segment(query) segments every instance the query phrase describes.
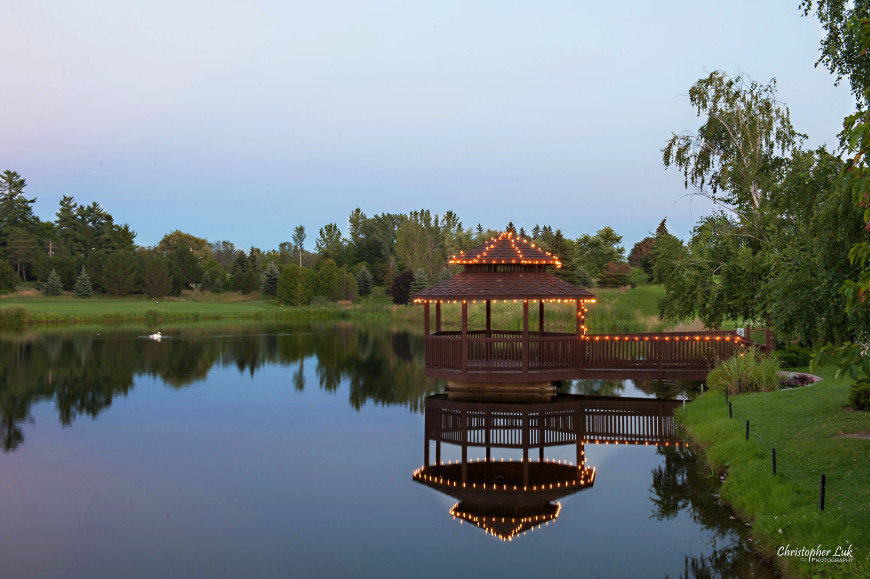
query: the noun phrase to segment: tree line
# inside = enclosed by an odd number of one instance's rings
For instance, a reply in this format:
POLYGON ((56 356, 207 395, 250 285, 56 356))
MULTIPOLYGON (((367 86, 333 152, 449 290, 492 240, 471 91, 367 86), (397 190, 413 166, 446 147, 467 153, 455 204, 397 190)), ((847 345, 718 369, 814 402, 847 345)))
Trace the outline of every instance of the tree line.
MULTIPOLYGON (((185 290, 250 293, 258 290, 292 305, 307 305, 315 301, 352 301, 381 285, 399 303, 406 303, 410 294, 455 274, 458 268, 449 266, 450 257, 479 245, 503 231, 482 227, 466 227, 452 210, 442 216, 425 209, 404 214, 384 213, 368 216, 359 207, 349 214, 344 233, 336 223, 325 224, 306 249, 308 234, 302 225, 293 228, 290 241, 280 243, 276 249, 238 248, 229 240, 210 241, 178 230, 166 234, 155 247, 136 246, 136 232, 127 224, 116 224, 111 214, 97 203, 78 204, 72 196, 63 196, 53 221, 41 221, 31 210, 36 198, 27 195, 25 178, 8 169, 0 180, 0 289, 12 290, 21 282, 36 282, 44 294, 55 295, 71 291, 82 297, 100 293, 115 296, 142 294, 154 297, 179 294, 185 290)), ((528 232, 509 223, 505 229, 529 238, 561 258, 563 265, 558 274, 578 286, 630 284, 622 238, 610 226, 572 240, 549 225, 534 225, 528 232)))

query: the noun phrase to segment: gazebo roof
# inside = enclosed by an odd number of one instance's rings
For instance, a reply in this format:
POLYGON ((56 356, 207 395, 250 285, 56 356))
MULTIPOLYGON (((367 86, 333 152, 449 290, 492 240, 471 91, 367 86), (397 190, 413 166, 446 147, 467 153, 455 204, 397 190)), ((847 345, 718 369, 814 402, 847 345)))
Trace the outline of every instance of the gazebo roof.
POLYGON ((450 259, 449 264, 471 265, 480 264, 515 264, 538 265, 552 265, 557 268, 561 267, 561 263, 557 257, 541 250, 527 240, 509 232, 505 232, 475 248, 462 252, 458 256, 454 256, 450 259))
POLYGON ((550 273, 541 271, 531 272, 461 272, 414 295, 413 302, 457 300, 507 300, 512 299, 573 300, 577 299, 594 301, 595 296, 585 289, 574 285, 550 273))

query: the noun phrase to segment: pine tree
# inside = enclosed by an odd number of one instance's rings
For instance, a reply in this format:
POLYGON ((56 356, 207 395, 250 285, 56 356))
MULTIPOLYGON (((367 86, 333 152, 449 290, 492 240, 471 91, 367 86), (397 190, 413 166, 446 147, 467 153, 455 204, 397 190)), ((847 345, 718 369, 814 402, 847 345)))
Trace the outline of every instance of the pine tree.
POLYGON ((423 269, 417 269, 415 273, 413 281, 410 285, 410 297, 412 297, 430 285, 430 279, 423 269))
POLYGON ((73 290, 75 295, 79 297, 90 297, 93 293, 93 288, 91 280, 84 267, 83 266, 75 283, 73 290))
POLYGON ((368 295, 371 293, 373 286, 373 279, 371 274, 365 266, 362 266, 358 271, 356 277, 359 295, 362 296, 368 295))
POLYGON ((211 286, 211 291, 214 293, 222 293, 224 290, 220 275, 216 275, 214 281, 211 286))
POLYGON ((278 282, 280 277, 280 272, 274 262, 269 262, 265 272, 264 271, 262 289, 265 294, 274 296, 277 295, 278 282))
POLYGON ((49 296, 54 296, 61 295, 63 291, 62 281, 61 280, 55 269, 52 269, 49 276, 42 289, 43 294, 49 296))

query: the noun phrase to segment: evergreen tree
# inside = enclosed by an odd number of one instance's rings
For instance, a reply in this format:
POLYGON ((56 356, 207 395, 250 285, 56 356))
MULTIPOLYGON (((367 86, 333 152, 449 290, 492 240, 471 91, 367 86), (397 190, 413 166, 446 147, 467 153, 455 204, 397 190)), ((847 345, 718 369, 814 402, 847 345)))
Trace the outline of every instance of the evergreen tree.
POLYGON ((269 262, 264 273, 262 289, 265 294, 274 296, 277 295, 278 283, 280 276, 280 272, 274 262, 269 262))
POLYGON ((222 293, 224 290, 220 275, 215 276, 214 282, 211 285, 211 291, 214 293, 222 293))
POLYGON ((74 294, 79 297, 90 297, 93 293, 93 286, 90 277, 83 266, 78 276, 73 289, 74 294))
POLYGON ((577 282, 579 286, 587 288, 592 287, 593 281, 591 277, 586 270, 581 267, 579 267, 576 274, 577 282))
POLYGON ((142 278, 142 289, 145 294, 153 298, 158 298, 166 295, 170 293, 172 289, 172 281, 167 260, 157 253, 152 253, 144 258, 142 278))
POLYGON ((356 277, 359 295, 362 296, 368 295, 371 293, 373 286, 373 279, 371 274, 365 266, 362 266, 358 271, 356 277))
POLYGON ((417 269, 415 273, 413 281, 410 286, 410 297, 412 297, 416 294, 423 290, 430 285, 430 279, 428 275, 421 269, 417 269))
POLYGON ((50 274, 42 289, 43 294, 49 296, 54 296, 61 295, 63 291, 62 281, 56 271, 52 269, 50 274))

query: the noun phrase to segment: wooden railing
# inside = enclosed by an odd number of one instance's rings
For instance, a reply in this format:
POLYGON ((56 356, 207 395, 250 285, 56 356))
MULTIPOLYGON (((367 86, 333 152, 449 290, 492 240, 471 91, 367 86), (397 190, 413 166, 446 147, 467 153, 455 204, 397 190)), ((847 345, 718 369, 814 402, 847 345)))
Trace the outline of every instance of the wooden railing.
POLYGON ((733 331, 715 331, 683 333, 599 334, 580 337, 574 334, 529 332, 527 356, 524 361, 523 333, 519 331, 492 331, 476 330, 467 332, 465 341, 459 331, 443 332, 426 336, 426 367, 463 373, 538 372, 577 370, 590 368, 620 370, 699 370, 710 369, 718 362, 734 355, 741 349, 751 345, 766 352, 766 345, 751 342, 739 336, 733 331))
POLYGON ((426 436, 429 440, 476 447, 522 448, 581 443, 659 444, 674 441, 678 438, 672 410, 680 403, 674 400, 634 399, 630 398, 598 400, 563 395, 557 403, 541 405, 529 404, 523 405, 472 403, 456 403, 434 397, 426 398, 425 426, 426 436))

